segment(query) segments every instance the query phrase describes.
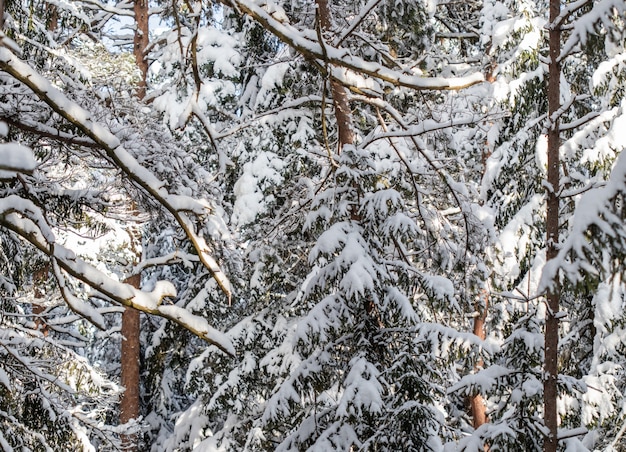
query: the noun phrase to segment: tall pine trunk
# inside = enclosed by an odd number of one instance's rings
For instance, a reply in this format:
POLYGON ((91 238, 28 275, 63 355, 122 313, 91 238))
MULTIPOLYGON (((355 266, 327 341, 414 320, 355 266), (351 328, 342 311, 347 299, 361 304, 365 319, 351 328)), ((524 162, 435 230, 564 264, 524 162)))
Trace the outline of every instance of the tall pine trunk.
MULTIPOLYGON (((128 422, 139 418, 140 412, 140 312, 132 308, 126 308, 122 315, 122 322, 121 333, 123 337, 121 349, 121 384, 125 389, 120 402, 120 423, 124 424, 128 422)), ((137 434, 121 436, 122 450, 127 451, 137 451, 139 439, 137 434)), ((140 288, 141 275, 137 274, 128 278, 125 282, 136 288, 140 288)))
MULTIPOLYGON (((485 323, 488 311, 489 295, 486 290, 481 293, 476 303, 476 311, 473 323, 473 333, 482 340, 486 339, 485 323)), ((469 400, 474 430, 489 421, 488 420, 485 400, 479 392, 470 396, 469 400)), ((482 359, 479 359, 475 366, 475 370, 479 370, 483 367, 484 363, 482 359)), ((485 450, 487 450, 487 446, 485 446, 485 450)))
MULTIPOLYGON (((473 322, 473 333, 482 340, 486 340, 486 332, 485 325, 489 309, 489 291, 485 288, 477 298, 475 305, 475 316, 473 322)), ((489 421, 487 414, 487 409, 485 401, 480 392, 469 396, 469 401, 474 430, 478 428, 489 421)), ((487 161, 491 155, 491 150, 489 144, 486 140, 482 155, 483 178, 486 170, 487 161)), ((491 84, 495 83, 495 78, 494 74, 495 64, 492 64, 488 69, 485 76, 485 81, 491 84)), ((479 359, 475 366, 476 371, 484 367, 484 360, 479 359)), ((489 446, 485 445, 483 450, 489 450, 489 446)))
MULTIPOLYGON (((140 411, 140 312, 132 308, 126 308, 122 316, 122 326, 121 330, 123 338, 121 350, 121 383, 125 390, 120 401, 120 423, 126 423, 139 417, 140 411)), ((134 45, 133 49, 136 62, 141 74, 141 78, 137 90, 137 96, 141 101, 146 95, 148 63, 145 54, 145 50, 149 42, 148 7, 148 0, 135 0, 134 4, 135 24, 134 45)), ((137 434, 122 436, 122 448, 127 451, 137 451, 139 446, 139 438, 137 434)), ((138 274, 128 278, 126 282, 139 290, 142 276, 138 274)), ((131 235, 131 240, 136 238, 131 235)))
MULTIPOLYGON (((560 12, 560 0, 550 0, 550 7, 549 50, 548 101, 548 111, 549 115, 547 153, 547 187, 546 241, 547 239, 546 258, 547 262, 556 257, 558 252, 559 232, 559 154, 560 140, 558 112, 560 108, 560 82, 561 68, 558 59, 560 52, 560 30, 556 22, 560 12)), ((558 444, 558 432, 557 397, 559 323, 558 316, 559 308, 560 288, 557 274, 547 295, 547 310, 545 330, 544 394, 544 421, 546 429, 546 434, 544 445, 544 452, 556 452, 558 444)))
POLYGON ((141 78, 138 85, 137 96, 140 100, 144 98, 146 94, 148 65, 148 61, 145 54, 146 49, 149 43, 149 19, 148 0, 135 0, 134 5, 135 24, 134 45, 133 49, 136 63, 141 73, 141 78))
MULTIPOLYGON (((331 91, 335 115, 338 131, 338 149, 340 152, 344 145, 349 144, 353 144, 354 136, 352 125, 352 116, 347 94, 345 89, 339 81, 332 77, 332 73, 329 74, 331 91)), ((328 0, 316 0, 320 28, 323 33, 331 32, 332 27, 332 17, 328 0)))
POLYGON ((34 295, 35 301, 32 306, 32 311, 34 315, 35 329, 40 330, 45 338, 49 333, 49 328, 44 319, 42 314, 46 311, 44 306, 46 294, 45 288, 45 284, 48 280, 49 264, 46 263, 33 272, 34 295))

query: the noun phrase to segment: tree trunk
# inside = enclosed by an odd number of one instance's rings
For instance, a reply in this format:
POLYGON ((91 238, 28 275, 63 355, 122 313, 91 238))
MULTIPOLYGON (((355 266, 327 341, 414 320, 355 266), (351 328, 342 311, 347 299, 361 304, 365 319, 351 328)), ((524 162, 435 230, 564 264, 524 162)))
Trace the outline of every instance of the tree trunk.
POLYGON ((134 45, 133 50, 137 66, 141 73, 141 78, 138 86, 137 97, 142 100, 146 94, 147 83, 148 61, 145 54, 145 51, 149 43, 149 25, 148 0, 135 0, 134 4, 135 24, 134 45))
MULTIPOLYGON (((332 77, 329 73, 330 79, 331 92, 338 131, 338 148, 339 153, 345 144, 353 144, 354 138, 354 134, 352 126, 352 116, 347 94, 341 83, 332 77)), ((327 0, 316 0, 320 27, 323 33, 330 32, 332 28, 331 11, 327 0)))
MULTIPOLYGON (((476 316, 474 317, 473 330, 474 335, 483 340, 486 338, 485 326, 485 322, 487 315, 489 299, 487 291, 484 291, 476 303, 476 316)), ((478 428, 482 425, 488 422, 485 402, 481 394, 477 393, 470 396, 470 406, 474 429, 478 428)), ((475 365, 475 370, 480 370, 483 366, 483 362, 481 358, 475 365)), ((486 445, 484 449, 488 449, 486 445)))
POLYGON ((52 4, 48 4, 46 8, 47 8, 48 17, 47 18, 47 30, 53 32, 57 30, 58 24, 58 10, 56 5, 52 4))
POLYGON ((0 0, 0 31, 4 31, 4 18, 5 12, 6 0, 0 0))
MULTIPOLYGON (((473 322, 473 333, 482 340, 486 339, 485 321, 488 313, 489 303, 489 293, 485 288, 478 297, 475 307, 476 315, 473 322)), ((482 395, 477 393, 469 397, 470 406, 474 429, 478 428, 489 421, 487 416, 486 405, 482 395)), ((484 177, 488 160, 492 153, 492 145, 486 139, 481 158, 483 175, 484 177)), ((497 66, 493 61, 488 68, 484 80, 492 85, 495 81, 494 71, 497 66)), ((475 366, 475 371, 483 368, 484 364, 483 360, 479 359, 475 366)), ((484 445, 484 450, 489 450, 488 446, 484 445)))
MULTIPOLYGON (((120 402, 120 423, 123 424, 139 417, 140 409, 140 312, 132 308, 126 308, 122 315, 122 325, 121 332, 123 337, 121 349, 121 384, 125 389, 120 402)), ((138 434, 132 434, 130 435, 121 435, 122 449, 125 451, 138 451, 138 434)), ((134 275, 124 281, 136 288, 140 289, 140 275, 134 275)))
MULTIPOLYGON (((558 194, 560 182, 559 177, 559 154, 560 140, 558 110, 560 109, 560 80, 561 70, 558 58, 560 51, 560 30, 558 26, 552 26, 549 30, 549 48, 548 105, 549 121, 547 159, 548 163, 547 174, 547 195, 546 238, 547 242, 546 255, 546 262, 555 258, 558 252, 559 232, 559 203, 558 194)), ((558 318, 560 291, 559 283, 557 274, 547 295, 547 303, 548 311, 546 315, 545 338, 544 391, 544 421, 547 432, 544 443, 544 452, 556 452, 558 444, 557 429, 558 431, 557 400, 559 322, 558 318)), ((554 25, 556 20, 560 13, 560 0, 550 0, 550 22, 554 25)))
MULTIPOLYGON (((132 308, 126 308, 122 315, 122 326, 121 330, 123 338, 121 350, 121 383, 125 389, 120 402, 120 423, 124 424, 139 417, 140 413, 140 312, 132 308)), ((148 13, 148 0, 135 0, 134 9, 136 25, 133 49, 137 66, 140 70, 141 76, 137 91, 137 97, 141 100, 146 96, 148 64, 145 51, 149 42, 148 13)), ((122 448, 126 451, 138 451, 139 434, 122 435, 122 448)), ((141 281, 141 274, 128 277, 127 282, 139 290, 141 281)), ((131 242, 131 246, 135 251, 135 247, 131 242)), ((133 234, 131 234, 131 241, 134 239, 133 234)))

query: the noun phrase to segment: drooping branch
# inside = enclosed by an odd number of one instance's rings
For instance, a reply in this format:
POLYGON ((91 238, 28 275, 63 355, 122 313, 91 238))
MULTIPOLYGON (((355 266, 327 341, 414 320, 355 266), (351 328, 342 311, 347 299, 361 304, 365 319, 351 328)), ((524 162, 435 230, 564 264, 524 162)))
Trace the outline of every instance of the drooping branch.
MULTIPOLYGON (((247 14, 268 31, 308 59, 323 62, 322 67, 327 64, 353 71, 359 74, 367 75, 395 86, 400 86, 417 90, 459 90, 471 86, 484 80, 483 74, 479 72, 463 77, 450 78, 440 77, 425 77, 406 72, 392 70, 375 62, 366 61, 356 56, 352 55, 348 49, 329 46, 312 39, 310 30, 308 34, 276 19, 260 5, 249 0, 220 0, 224 3, 243 13, 247 14)), ((351 82, 347 80, 340 80, 344 86, 350 86, 351 82)), ((335 72, 334 77, 340 76, 339 71, 335 72)))
MULTIPOLYGON (((427 133, 450 128, 475 124, 479 123, 487 119, 485 116, 468 115, 458 118, 450 119, 446 121, 425 120, 414 126, 403 125, 403 129, 390 131, 386 130, 382 132, 374 134, 363 140, 360 146, 364 148, 379 140, 386 140, 392 138, 408 138, 423 135, 427 133)), ((358 99, 372 104, 384 109, 385 105, 381 103, 373 102, 369 99, 359 97, 358 99)))
MULTIPOLYGON (((49 257, 58 268, 92 288, 107 298, 127 307, 131 307, 143 312, 159 316, 174 321, 192 333, 230 355, 234 355, 235 351, 229 339, 209 325, 207 320, 177 306, 163 304, 164 298, 176 295, 176 290, 170 282, 159 281, 152 292, 141 291, 128 284, 114 280, 78 257, 70 250, 55 242, 54 235, 47 225, 39 208, 30 201, 13 195, 0 200, 0 225, 14 232, 49 257)), ((80 314, 102 326, 100 314, 75 303, 82 303, 78 300, 71 299, 70 307, 80 310, 80 314)), ((67 290, 66 295, 71 294, 67 290)))
POLYGON ((101 2, 97 0, 80 0, 88 8, 94 9, 109 13, 116 16, 120 16, 133 17, 134 14, 131 6, 126 6, 126 5, 122 7, 109 5, 101 2))
POLYGON ((599 1, 579 0, 566 5, 560 9, 558 16, 550 19, 550 30, 560 30, 563 26, 568 17, 590 4, 594 5, 589 12, 585 13, 583 17, 575 22, 567 40, 559 50, 557 61, 560 62, 576 49, 579 44, 584 44, 587 40, 587 35, 597 33, 592 29, 596 24, 601 23, 608 24, 613 18, 622 17, 626 11, 626 3, 622 0, 603 0, 599 1))
POLYGON ((100 124, 93 121, 90 113, 68 98, 48 81, 6 48, 0 48, 0 68, 30 88, 40 99, 61 116, 74 125, 100 146, 110 160, 132 181, 143 189, 158 203, 172 214, 198 253, 200 260, 209 271, 221 289, 230 300, 231 294, 230 283, 215 260, 209 253, 209 248, 204 238, 197 234, 193 223, 189 217, 188 211, 200 216, 208 213, 208 206, 205 202, 185 196, 175 195, 168 192, 163 181, 159 180, 154 174, 140 164, 121 144, 118 138, 100 124))
POLYGON ((351 24, 341 33, 341 35, 334 43, 335 46, 341 45, 344 40, 353 33, 371 12, 382 0, 370 0, 370 2, 362 8, 358 16, 352 20, 351 24))

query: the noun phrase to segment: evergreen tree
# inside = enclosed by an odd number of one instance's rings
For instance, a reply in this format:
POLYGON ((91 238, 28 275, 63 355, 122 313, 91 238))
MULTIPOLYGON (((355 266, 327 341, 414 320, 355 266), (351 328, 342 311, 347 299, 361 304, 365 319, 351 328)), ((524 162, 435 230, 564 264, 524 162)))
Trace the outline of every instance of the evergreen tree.
POLYGON ((154 450, 553 450, 620 449, 623 439, 623 185, 624 1, 604 0, 558 4, 512 0, 437 2, 319 0, 306 2, 232 0, 214 4, 198 1, 85 2, 1 1, 4 30, 0 38, 0 294, 3 361, 0 365, 0 444, 3 449, 119 448, 121 439, 139 433, 135 447, 154 450), (148 314, 141 319, 141 399, 130 416, 117 416, 121 307, 136 308, 148 314), (121 282, 133 274, 135 287, 121 282))
MULTIPOLYGON (((63 11, 75 19, 67 23, 53 10, 31 3, 30 16, 24 14, 23 2, 12 2, 6 10, 7 26, 0 49, 3 85, 11 88, 2 93, 3 142, 0 221, 4 256, 10 251, 11 273, 3 274, 3 306, 12 316, 2 327, 7 338, 3 388, 12 393, 6 397, 2 432, 3 448, 18 447, 62 449, 66 447, 118 447, 117 430, 109 426, 117 419, 111 412, 120 390, 80 356, 87 349, 91 359, 105 358, 102 368, 115 377, 105 354, 86 347, 93 338, 105 343, 116 338, 118 308, 109 307, 117 303, 169 318, 196 335, 233 353, 230 343, 203 318, 163 300, 176 295, 172 283, 153 280, 148 293, 119 282, 132 261, 124 251, 130 241, 123 231, 137 223, 135 208, 124 201, 130 197, 149 214, 160 215, 163 223, 177 230, 177 242, 192 243, 196 258, 213 276, 221 274, 200 231, 212 217, 206 201, 194 196, 171 160, 174 156, 182 167, 193 164, 182 154, 170 152, 177 148, 167 129, 156 125, 155 137, 139 136, 140 115, 136 113, 137 105, 123 90, 133 86, 133 60, 110 54, 104 47, 84 39, 90 30, 71 30, 73 23, 90 24, 89 16, 78 4, 63 11), (45 294, 46 311, 38 311, 36 323, 12 320, 31 315, 30 307, 22 303, 32 291, 45 294), (38 278, 31 276, 49 262, 52 281, 44 293, 38 278), (53 14, 60 27, 40 27, 42 14, 53 14), (69 32, 76 33, 62 46, 54 41, 69 32), (81 320, 86 319, 105 332, 96 333, 81 320), (44 320, 46 336, 35 328, 44 320), (92 59, 95 53, 103 57, 97 66, 92 59), (67 306, 78 315, 68 315, 62 306, 67 306), (26 26, 23 20, 32 20, 35 26, 26 26), (165 186, 167 178, 179 182, 165 186), (193 222, 200 217, 204 221, 198 226, 193 222), (14 142, 27 142, 31 149, 14 142), (123 66, 131 69, 124 75, 123 66), (27 403, 19 402, 23 394, 27 403)), ((171 258, 160 254, 150 262, 137 262, 139 268, 159 265, 171 258)), ((219 276, 222 286, 228 282, 219 276)))

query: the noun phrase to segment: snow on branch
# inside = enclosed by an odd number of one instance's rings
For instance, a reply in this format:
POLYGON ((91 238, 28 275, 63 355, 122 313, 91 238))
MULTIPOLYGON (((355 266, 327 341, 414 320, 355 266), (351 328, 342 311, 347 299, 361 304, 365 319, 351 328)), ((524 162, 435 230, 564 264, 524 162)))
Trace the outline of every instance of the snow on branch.
POLYGON ((14 127, 24 131, 33 133, 39 136, 49 138, 59 142, 90 148, 98 148, 100 147, 89 138, 78 137, 70 133, 64 132, 54 127, 43 124, 25 117, 21 117, 18 119, 12 117, 0 115, 0 121, 4 122, 12 127, 14 127))
POLYGON ((109 5, 96 0, 80 0, 87 8, 91 8, 99 10, 115 15, 119 16, 134 17, 134 12, 131 4, 129 3, 120 7, 109 5))
MULTIPOLYGON (((602 0, 594 3, 593 7, 590 11, 574 21, 573 25, 573 29, 562 49, 558 60, 563 60, 566 56, 570 54, 577 45, 586 43, 588 35, 592 35, 596 34, 595 27, 597 23, 601 22, 609 29, 613 27, 612 23, 612 19, 617 16, 622 15, 626 12, 626 3, 622 0, 602 0)), ((562 15, 566 15, 588 3, 580 1, 569 5, 569 9, 565 9, 562 15)), ((560 16, 557 20, 557 24, 564 19, 560 16)))
POLYGON ((228 354, 234 355, 235 351, 231 342, 224 334, 212 328, 204 318, 193 314, 183 308, 172 305, 163 305, 164 298, 176 295, 176 290, 170 282, 164 281, 157 282, 153 291, 147 292, 135 288, 131 285, 117 281, 76 256, 71 250, 55 242, 52 234, 45 224, 41 211, 30 201, 14 196, 0 199, 0 225, 16 233, 52 259, 55 273, 64 298, 72 310, 103 329, 104 321, 100 313, 75 297, 67 286, 61 270, 92 288, 109 299, 128 307, 132 307, 140 311, 172 320, 197 336, 228 354))
POLYGON ((174 195, 168 192, 163 181, 159 180, 154 174, 140 164, 121 144, 118 138, 106 128, 92 120, 90 113, 72 101, 32 68, 18 58, 9 49, 0 47, 0 68, 27 86, 43 101, 56 112, 78 128, 88 137, 98 144, 107 155, 123 172, 131 180, 146 191, 154 199, 172 214, 196 250, 201 261, 211 274, 230 301, 231 289, 230 283, 209 251, 206 241, 196 233, 194 224, 187 213, 191 212, 198 216, 208 212, 208 206, 205 202, 185 196, 174 195))
POLYGON ((4 143, 0 145, 0 179, 4 176, 5 172, 17 172, 29 174, 36 168, 37 164, 31 149, 25 146, 15 143, 4 143))
POLYGON ((488 368, 480 370, 478 373, 465 375, 456 383, 455 383, 447 389, 448 395, 457 392, 461 392, 467 395, 478 392, 478 393, 485 394, 493 390, 494 387, 498 385, 500 380, 515 372, 514 371, 505 367, 498 365, 493 365, 488 368))
POLYGON ((15 346, 19 339, 14 337, 12 333, 8 332, 7 337, 0 338, 0 347, 27 370, 41 380, 46 381, 56 386, 62 390, 70 394, 75 394, 76 390, 56 376, 45 372, 41 367, 37 365, 31 357, 21 354, 15 346))
POLYGON ((16 215, 22 216, 25 220, 29 220, 32 225, 33 229, 24 229, 29 234, 37 235, 50 244, 55 242, 54 234, 48 225, 40 209, 31 201, 16 195, 10 195, 0 199, 0 216, 5 217, 16 215))
MULTIPOLYGON (((315 33, 307 33, 299 30, 290 25, 285 21, 278 20, 260 5, 251 0, 223 0, 221 1, 248 15, 258 22, 261 26, 301 54, 306 58, 349 70, 359 74, 367 75, 394 85, 419 90, 459 90, 484 81, 484 75, 478 72, 464 77, 449 78, 441 77, 424 77, 404 72, 393 70, 374 62, 370 62, 350 54, 349 50, 344 48, 331 46, 326 43, 322 44, 318 42, 315 33)), ((350 86, 349 79, 341 79, 342 84, 350 86)), ((333 75, 337 76, 338 72, 336 70, 333 75)))
POLYGON ((606 184, 588 191, 582 195, 576 207, 571 224, 569 236, 560 247, 558 255, 545 265, 538 290, 539 294, 547 290, 556 279, 559 269, 563 271, 566 277, 572 281, 576 281, 579 277, 580 272, 588 271, 593 274, 598 273, 598 262, 590 262, 596 254, 594 250, 595 244, 589 239, 589 231, 595 225, 600 233, 608 237, 626 240, 626 232, 621 215, 614 212, 613 200, 620 195, 624 196, 626 192, 626 156, 623 151, 624 147, 626 126, 626 101, 622 101, 622 114, 616 118, 608 134, 595 142, 595 148, 600 149, 605 147, 616 149, 618 154, 609 179, 606 184))
POLYGON ((383 139, 409 137, 415 137, 430 132, 448 128, 475 124, 485 120, 485 117, 480 117, 470 114, 457 118, 451 118, 445 121, 438 121, 430 119, 424 120, 417 126, 407 127, 401 130, 396 130, 378 133, 368 138, 361 143, 360 147, 365 148, 374 142, 383 139))
POLYGON ((367 5, 361 8, 359 15, 352 19, 351 24, 344 30, 339 38, 335 40, 334 45, 337 46, 341 44, 350 34, 352 34, 365 19, 378 4, 381 3, 381 0, 370 0, 367 5))

